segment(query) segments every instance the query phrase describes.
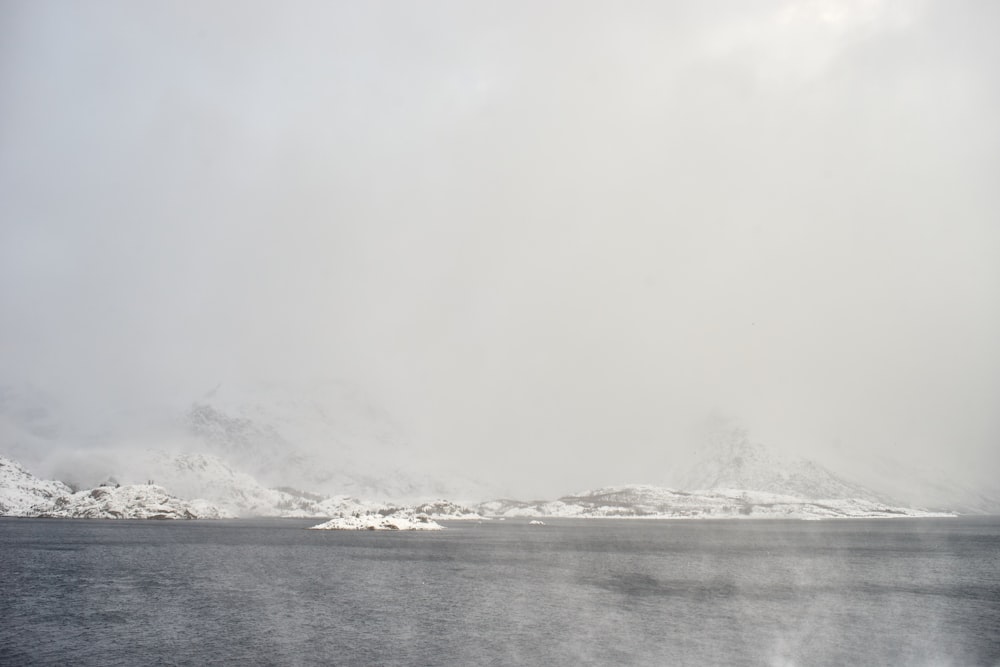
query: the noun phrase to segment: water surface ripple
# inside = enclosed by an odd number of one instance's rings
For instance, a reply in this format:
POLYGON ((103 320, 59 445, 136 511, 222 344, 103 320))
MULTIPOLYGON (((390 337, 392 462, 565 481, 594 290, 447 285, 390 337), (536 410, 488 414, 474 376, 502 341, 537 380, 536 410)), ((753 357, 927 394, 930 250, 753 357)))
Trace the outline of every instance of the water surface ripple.
POLYGON ((0 665, 138 665, 1000 665, 1000 519, 974 518, 938 520, 756 521, 552 521, 542 528, 520 521, 449 524, 436 534, 304 531, 313 521, 158 522, 0 519, 0 665))

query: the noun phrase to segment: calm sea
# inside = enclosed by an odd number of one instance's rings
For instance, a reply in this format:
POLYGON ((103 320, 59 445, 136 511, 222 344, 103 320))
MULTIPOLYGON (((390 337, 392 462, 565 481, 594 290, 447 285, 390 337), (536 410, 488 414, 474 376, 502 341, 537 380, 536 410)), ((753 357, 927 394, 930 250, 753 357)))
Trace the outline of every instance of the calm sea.
POLYGON ((1000 519, 977 518, 940 520, 750 521, 550 521, 544 527, 529 527, 526 520, 452 524, 438 534, 306 531, 315 521, 156 522, 0 519, 0 665, 154 665, 1000 665, 1000 519))

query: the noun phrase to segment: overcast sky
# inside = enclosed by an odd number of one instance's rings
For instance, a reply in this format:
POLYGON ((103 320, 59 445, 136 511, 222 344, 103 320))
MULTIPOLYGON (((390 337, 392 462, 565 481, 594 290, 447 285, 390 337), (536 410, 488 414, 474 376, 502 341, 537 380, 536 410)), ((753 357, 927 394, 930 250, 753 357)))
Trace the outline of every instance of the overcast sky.
POLYGON ((1000 464, 1000 3, 955 1, 605 2, 72 2, 8 0, 0 4, 0 378, 9 385, 31 384, 83 407, 193 398, 220 383, 337 378, 360 384, 409 426, 415 448, 501 478, 556 479, 570 485, 657 480, 699 422, 712 411, 732 417, 758 440, 807 454, 910 457, 984 479, 1000 464))

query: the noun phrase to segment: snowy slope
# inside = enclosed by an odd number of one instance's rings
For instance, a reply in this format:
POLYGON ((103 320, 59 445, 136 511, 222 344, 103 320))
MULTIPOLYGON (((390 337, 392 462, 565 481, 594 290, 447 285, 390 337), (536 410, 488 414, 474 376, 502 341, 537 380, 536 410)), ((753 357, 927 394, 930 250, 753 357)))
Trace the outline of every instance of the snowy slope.
POLYGON ((850 518, 952 516, 949 512, 938 513, 901 506, 864 487, 844 480, 813 461, 778 455, 762 445, 750 442, 745 431, 725 426, 712 430, 695 463, 681 479, 676 489, 645 485, 607 487, 560 498, 552 501, 528 502, 501 500, 481 504, 477 508, 481 513, 502 516, 688 518, 850 518))
POLYGON ((57 499, 72 494, 72 490, 62 482, 39 479, 25 469, 16 461, 0 456, 0 516, 27 516, 29 511, 35 506, 53 502, 57 499))
MULTIPOLYGON (((397 504, 363 500, 344 495, 327 496, 295 489, 290 487, 267 488, 251 475, 236 470, 219 457, 205 454, 149 452, 140 466, 142 475, 161 484, 172 493, 185 498, 202 498, 239 517, 331 517, 340 515, 406 509, 436 518, 453 519, 481 519, 469 508, 452 502, 441 500, 412 507, 397 504)), ((133 472, 131 476, 135 478, 138 473, 133 472)))
POLYGON ((256 478, 267 487, 307 488, 325 495, 346 495, 369 498, 387 498, 399 502, 417 502, 440 497, 487 497, 482 484, 436 468, 409 443, 401 426, 388 414, 359 391, 341 383, 323 383, 300 389, 264 385, 240 389, 220 387, 192 404, 185 417, 188 433, 195 441, 190 450, 216 455, 256 478))
POLYGON ((147 477, 127 474, 136 469, 131 459, 139 454, 136 447, 209 454, 219 457, 236 470, 252 475, 265 488, 291 487, 318 492, 324 496, 345 495, 364 498, 389 499, 399 503, 422 502, 436 498, 479 499, 498 494, 486 484, 440 467, 441 462, 418 451, 401 425, 364 392, 344 382, 324 381, 291 386, 256 383, 222 385, 204 395, 129 408, 103 405, 98 410, 64 402, 31 387, 0 386, 0 450, 35 470, 72 483, 76 487, 91 487, 110 476, 142 483, 147 477))
POLYGON ((203 454, 148 451, 130 460, 116 475, 133 484, 105 485, 77 493, 61 482, 42 480, 33 475, 17 462, 0 456, 0 515, 19 516, 106 518, 184 518, 269 517, 322 518, 373 514, 390 515, 425 515, 433 519, 461 520, 483 518, 468 507, 446 500, 423 503, 418 506, 363 500, 344 495, 327 496, 289 488, 267 488, 252 476, 234 469, 219 457, 203 454))
POLYGON ((727 490, 687 492, 645 485, 602 488, 549 501, 524 502, 511 500, 497 500, 483 503, 476 508, 482 513, 491 516, 514 517, 645 518, 867 518, 951 516, 953 515, 899 507, 862 499, 805 499, 779 494, 740 490, 727 490))
POLYGON ((154 452, 147 455, 145 463, 142 467, 143 475, 161 484, 171 492, 185 498, 202 498, 223 508, 236 516, 323 516, 323 512, 315 507, 318 498, 290 493, 264 487, 252 476, 235 470, 218 457, 201 454, 172 454, 164 452, 154 452))
MULTIPOLYGON (((866 457, 863 466, 858 466, 856 458, 839 464, 845 468, 851 466, 853 476, 868 486, 882 490, 891 497, 906 505, 916 505, 953 510, 965 514, 1000 514, 1000 482, 994 474, 992 483, 982 483, 971 485, 954 478, 948 471, 926 464, 921 464, 911 459, 892 458, 875 453, 866 457)), ((989 476, 990 470, 981 470, 979 474, 989 476)))
POLYGON ((435 520, 480 520, 484 518, 483 516, 471 508, 457 503, 445 500, 438 500, 431 502, 423 503, 416 505, 413 509, 416 513, 426 515, 435 520))
POLYGON ((211 519, 228 518, 232 515, 202 501, 189 502, 168 494, 164 488, 156 485, 126 485, 118 487, 106 486, 62 496, 49 503, 37 506, 29 511, 29 515, 44 518, 138 519, 211 519))
POLYGON ((869 489, 842 479, 814 461, 801 458, 781 456, 760 444, 751 442, 745 430, 731 428, 718 430, 712 434, 695 463, 679 481, 677 487, 689 491, 733 489, 779 494, 805 499, 862 499, 877 503, 888 500, 869 489))
POLYGON ((62 482, 39 479, 26 470, 19 463, 0 456, 0 516, 86 518, 223 518, 232 515, 204 501, 186 501, 170 495, 161 487, 149 485, 103 486, 75 493, 62 482))
POLYGON ((287 486, 312 489, 325 494, 348 494, 367 497, 403 496, 418 486, 412 478, 416 466, 407 465, 405 439, 398 425, 359 391, 342 383, 329 382, 298 388, 260 384, 247 387, 218 387, 192 405, 186 417, 189 431, 200 443, 196 450, 217 455, 271 487, 287 486))

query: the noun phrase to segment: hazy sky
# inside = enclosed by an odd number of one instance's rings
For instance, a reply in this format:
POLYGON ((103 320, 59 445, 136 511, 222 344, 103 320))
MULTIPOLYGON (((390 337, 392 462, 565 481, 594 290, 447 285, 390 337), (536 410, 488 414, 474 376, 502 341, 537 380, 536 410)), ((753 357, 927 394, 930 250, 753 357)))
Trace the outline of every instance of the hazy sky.
POLYGON ((907 456, 988 477, 1000 464, 1000 4, 976 1, 578 2, 89 2, 6 0, 0 4, 0 379, 9 384, 29 383, 90 408, 197 396, 217 384, 333 377, 358 382, 409 425, 415 445, 482 474, 583 484, 657 480, 698 421, 713 411, 732 416, 761 441, 807 453, 907 456))

